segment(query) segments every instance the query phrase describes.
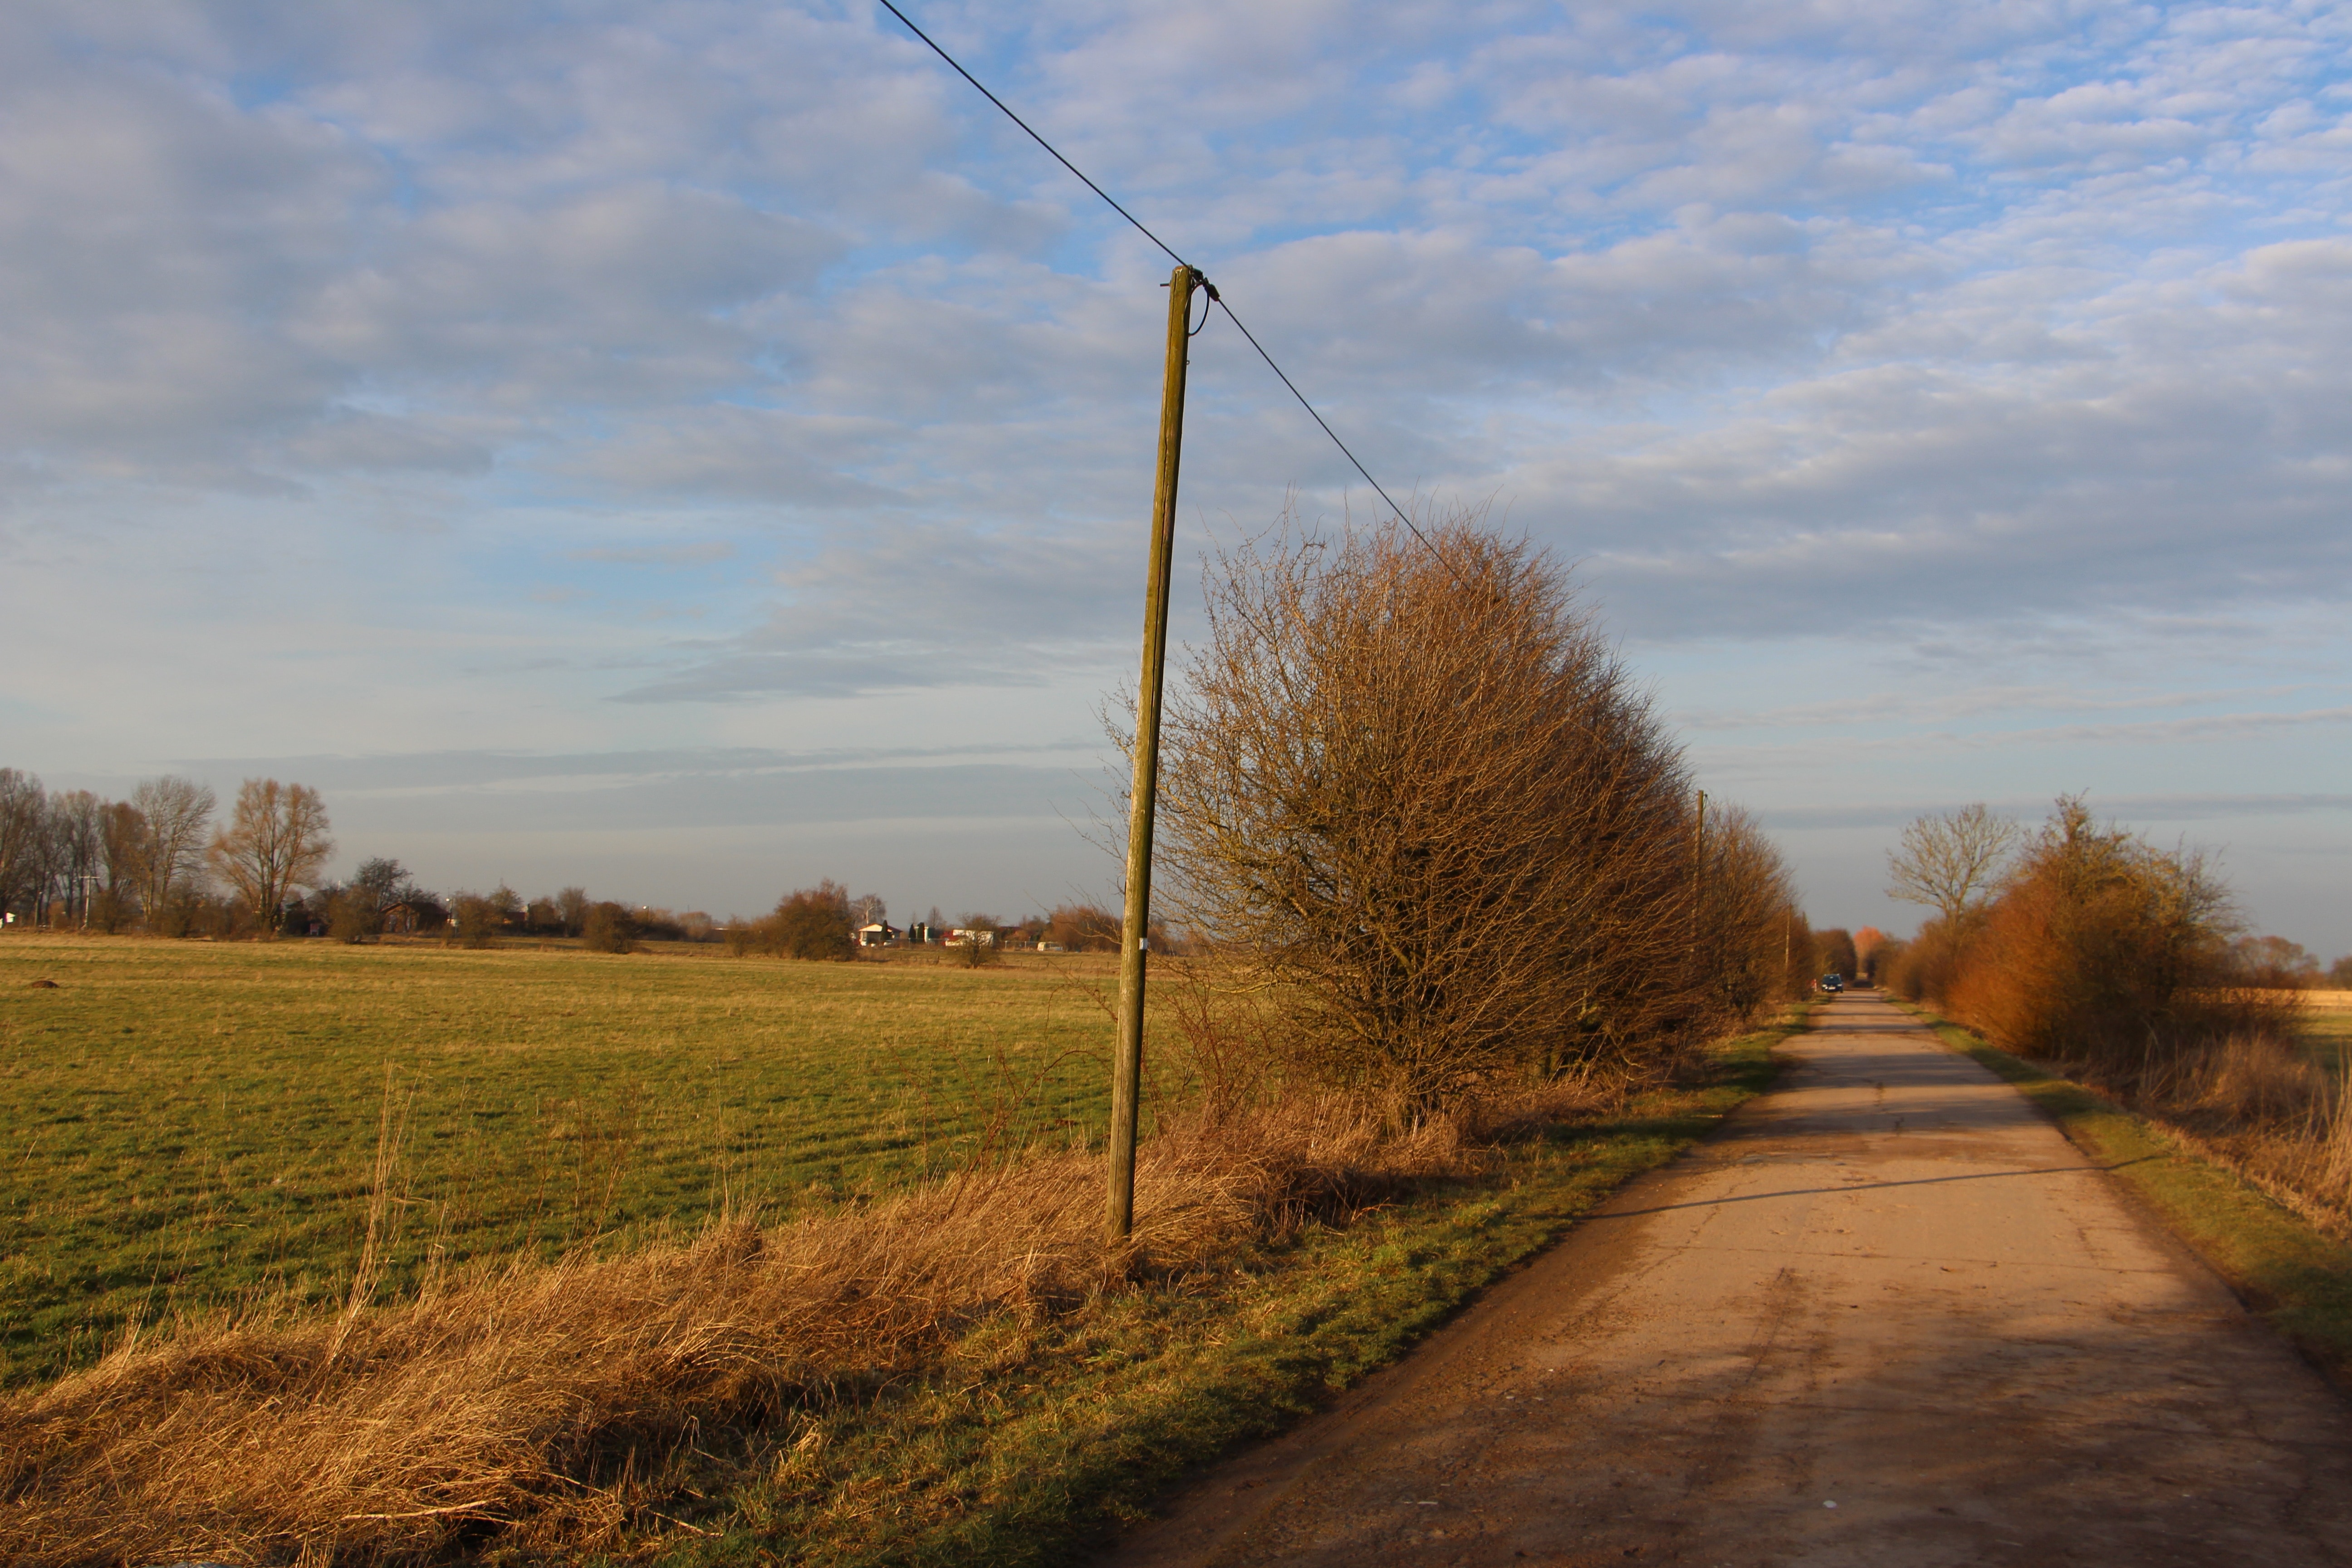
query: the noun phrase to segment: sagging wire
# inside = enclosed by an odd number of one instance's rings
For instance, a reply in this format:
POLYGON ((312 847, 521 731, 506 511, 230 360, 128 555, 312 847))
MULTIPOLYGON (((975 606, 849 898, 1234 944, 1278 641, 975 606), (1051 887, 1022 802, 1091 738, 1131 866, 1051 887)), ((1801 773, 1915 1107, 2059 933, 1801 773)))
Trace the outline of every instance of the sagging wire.
POLYGON ((919 26, 891 0, 878 0, 879 4, 1012 121, 1142 236, 1178 265, 1190 268, 1208 297, 1199 327, 1188 328, 1187 338, 1196 336, 1207 326, 1211 307, 1221 309, 1310 417, 1418 542, 1444 567, 1459 587, 1467 588, 1449 561, 1381 485, 1226 302, 1213 284, 1032 127, 919 26))

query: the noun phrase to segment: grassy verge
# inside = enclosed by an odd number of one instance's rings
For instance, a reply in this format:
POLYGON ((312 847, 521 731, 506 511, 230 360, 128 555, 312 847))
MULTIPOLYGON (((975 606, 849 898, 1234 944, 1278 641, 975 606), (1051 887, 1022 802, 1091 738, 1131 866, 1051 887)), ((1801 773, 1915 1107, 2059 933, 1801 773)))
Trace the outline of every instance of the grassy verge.
POLYGON ((681 1564, 1043 1564, 1070 1561, 1121 1526, 1143 1519, 1164 1487, 1238 1444, 1284 1430, 1372 1371, 1395 1361, 1487 1286, 1546 1247, 1616 1187, 1673 1157, 1773 1079, 1772 1046, 1802 1026, 1801 1013, 1781 1026, 1724 1044, 1705 1083, 1645 1094, 1607 1119, 1564 1128, 1508 1152, 1480 1179, 1437 1182, 1343 1228, 1314 1227, 1289 1243, 1229 1258, 1213 1277, 1171 1279, 1098 1301, 1055 1324, 983 1323, 930 1373, 698 1458, 679 1489, 709 1501, 678 1516, 709 1536, 668 1535, 663 1560, 681 1564))
POLYGON ((1922 1007, 1907 1008, 1934 1028, 1946 1044, 2008 1080, 2054 1119, 2068 1137, 2137 1194, 2175 1234, 2198 1252, 2258 1314, 2290 1339, 2342 1386, 2352 1388, 2352 1247, 2329 1236, 2229 1169, 2201 1157, 2160 1128, 2068 1079, 2057 1077, 1922 1007))

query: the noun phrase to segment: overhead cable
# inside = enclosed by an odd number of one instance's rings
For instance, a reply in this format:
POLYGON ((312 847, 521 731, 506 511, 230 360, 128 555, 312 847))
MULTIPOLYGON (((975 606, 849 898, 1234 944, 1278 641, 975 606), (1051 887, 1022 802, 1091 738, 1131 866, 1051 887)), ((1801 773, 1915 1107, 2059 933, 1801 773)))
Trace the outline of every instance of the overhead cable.
MULTIPOLYGON (((1147 239, 1180 266, 1192 268, 1188 262, 1001 100, 918 26, 891 0, 878 0, 879 4, 1026 134, 1147 239)), ((1206 289, 1211 302, 1223 310, 1249 343, 1343 456, 1412 534, 1454 575, 1452 564, 1417 526, 1407 512, 1393 500, 1234 312, 1213 285, 1206 289)), ((1205 286, 1206 275, 1192 268, 1205 286)))

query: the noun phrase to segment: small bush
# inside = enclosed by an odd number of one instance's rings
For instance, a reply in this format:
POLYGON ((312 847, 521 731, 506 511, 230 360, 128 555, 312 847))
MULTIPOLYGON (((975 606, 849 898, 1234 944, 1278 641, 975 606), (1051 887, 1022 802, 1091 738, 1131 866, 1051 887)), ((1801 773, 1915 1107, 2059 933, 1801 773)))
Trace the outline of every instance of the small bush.
POLYGON ((459 894, 452 900, 446 940, 452 944, 470 949, 487 949, 497 945, 497 934, 503 923, 502 911, 492 900, 473 894, 459 894))
POLYGON ((328 907, 328 933, 332 940, 344 944, 357 944, 373 941, 380 935, 383 928, 383 914, 373 893, 362 887, 352 887, 339 890, 330 897, 328 907))
POLYGON ((583 944, 586 951, 611 953, 627 953, 636 950, 637 928, 630 910, 616 902, 605 901, 594 904, 584 915, 583 928, 583 944))
POLYGON ((845 961, 856 956, 854 921, 845 888, 827 879, 813 889, 797 889, 782 900, 772 918, 774 948, 784 956, 803 960, 845 961))

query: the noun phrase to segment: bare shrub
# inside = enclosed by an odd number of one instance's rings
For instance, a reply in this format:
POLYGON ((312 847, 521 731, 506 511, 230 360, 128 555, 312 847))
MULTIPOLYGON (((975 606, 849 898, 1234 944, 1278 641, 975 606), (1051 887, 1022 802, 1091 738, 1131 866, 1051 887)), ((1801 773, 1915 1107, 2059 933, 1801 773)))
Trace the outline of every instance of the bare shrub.
POLYGON ((795 890, 782 900, 772 920, 775 949, 786 957, 806 960, 847 960, 856 957, 855 924, 849 897, 843 886, 824 879, 814 888, 795 890))
POLYGON ((612 953, 626 953, 635 951, 638 931, 636 923, 629 910, 616 902, 604 901, 593 905, 583 917, 583 947, 591 952, 612 953))
POLYGON ((2228 943, 2237 926, 2226 889, 2196 851, 2163 852, 2120 826, 2099 827, 2080 797, 2062 797, 2045 827, 2024 850, 1982 923, 1957 952, 1941 995, 1953 1011, 1998 1043, 2028 1054, 2091 1062, 2105 1071, 2136 1068, 2237 1032, 2256 1032, 2288 1022, 2292 1009, 2236 985, 2228 943))
POLYGON ((2314 1058, 2302 1037, 2303 991, 2278 984, 2281 970, 2308 972, 2293 943, 2242 942, 2227 889, 2198 852, 2159 849, 2122 827, 2097 826, 2080 797, 2062 797, 2043 830, 2021 852, 1992 902, 1956 922, 1932 920, 1891 965, 1890 981, 1906 994, 1935 1003, 2000 1046, 2052 1061, 2106 1090, 2334 1226, 2352 1225, 2352 1114, 2340 1073, 2314 1058))
POLYGON ((1693 983, 1702 988, 1709 1025, 1731 1024, 1752 1016, 1766 1006, 1806 995, 1811 975, 1802 972, 1815 953, 1814 936, 1800 915, 1786 863, 1751 816, 1736 807, 1711 812, 1702 837, 1697 918, 1701 945, 1693 983), (1807 941, 1801 948, 1795 940, 1801 930, 1807 941))
POLYGON ((2296 942, 2274 935, 2244 936, 2231 943, 2231 957, 2238 984, 2256 989, 2300 990, 2319 988, 2324 978, 2318 959, 2296 942))
POLYGON ((1859 970, 1859 956, 1852 932, 1841 928, 1831 928, 1814 932, 1813 968, 1817 975, 1834 973, 1850 978, 1856 977, 1859 970))
POLYGON ((1434 552, 1396 528, 1357 531, 1334 540, 1285 535, 1216 556, 1206 574, 1212 637, 1193 656, 1162 729, 1161 851, 1170 897, 1192 931, 1278 1003, 1281 1027, 1269 1033, 1296 1068, 1322 1081, 1368 1088, 1421 1108, 1453 1101, 1493 1073, 1625 1076, 1648 1070, 1673 1039, 1697 1035, 1710 1005, 1697 904, 1694 800, 1681 759, 1643 693, 1549 557, 1456 518, 1426 529, 1434 552))
POLYGON ((354 944, 367 942, 380 937, 383 925, 383 907, 372 889, 355 884, 332 889, 324 895, 328 935, 339 943, 354 944))
POLYGON ((471 893, 460 893, 452 898, 445 942, 469 949, 487 949, 497 945, 499 933, 504 926, 503 912, 493 899, 471 893))

